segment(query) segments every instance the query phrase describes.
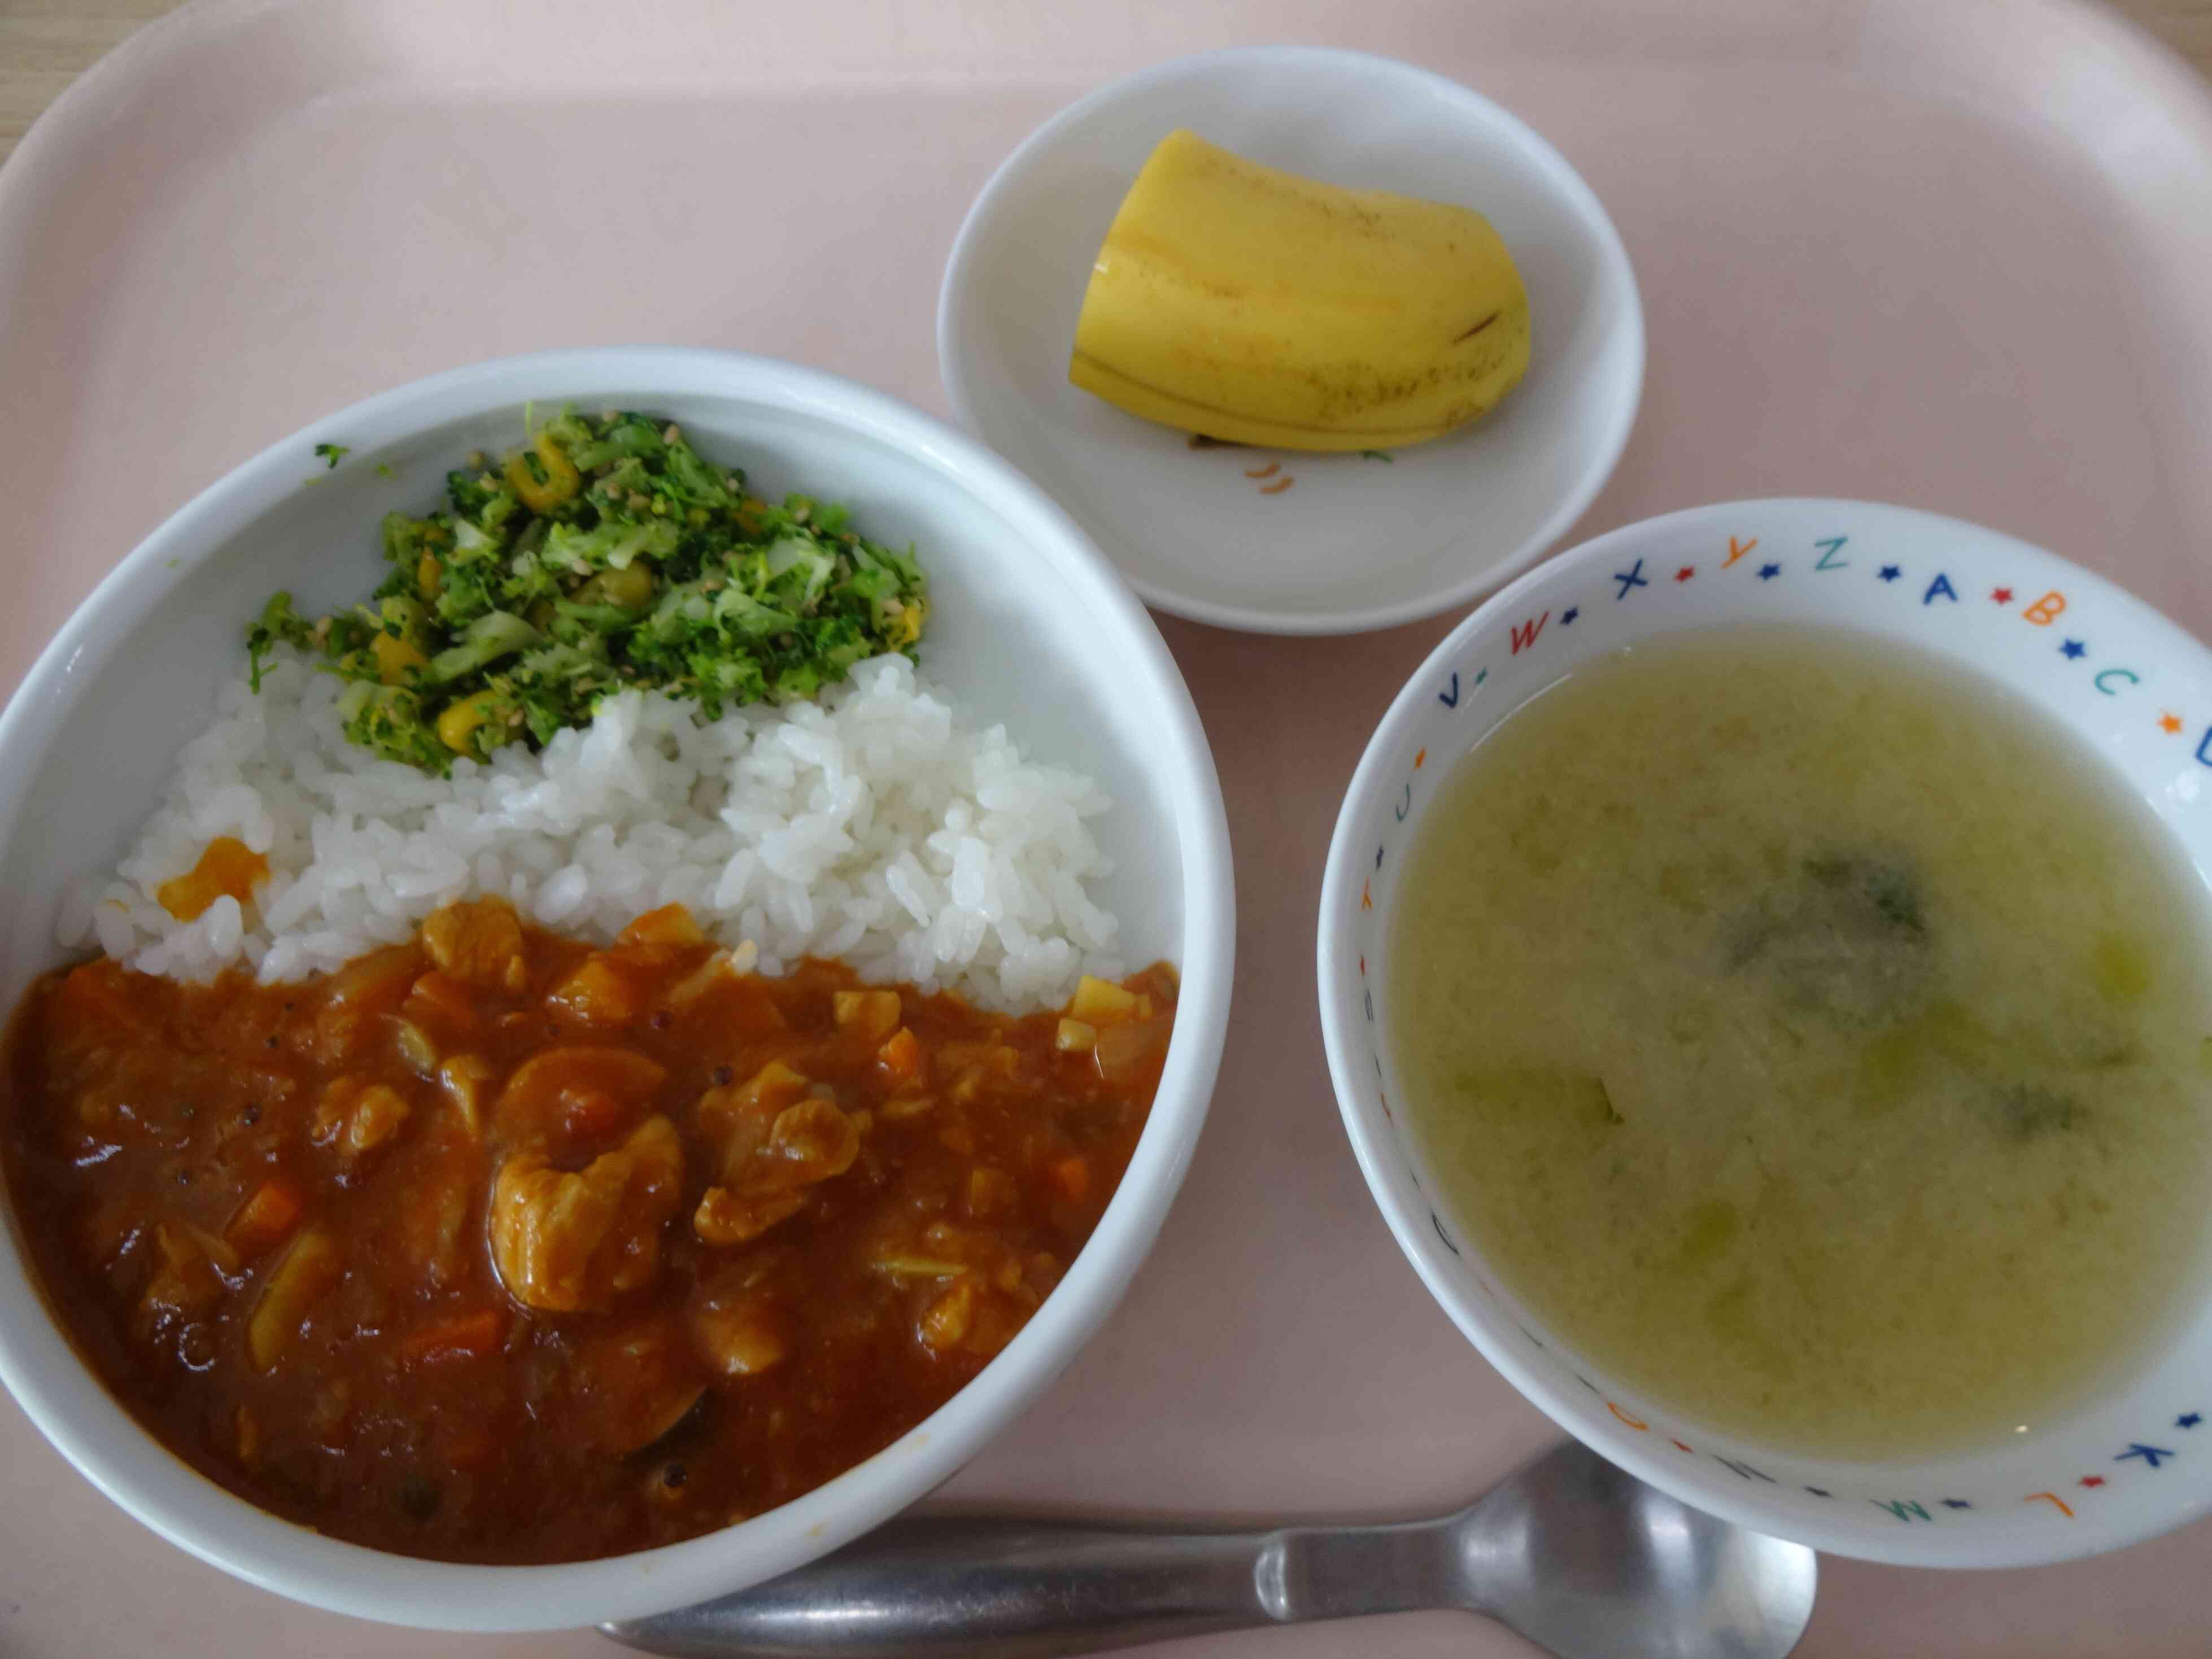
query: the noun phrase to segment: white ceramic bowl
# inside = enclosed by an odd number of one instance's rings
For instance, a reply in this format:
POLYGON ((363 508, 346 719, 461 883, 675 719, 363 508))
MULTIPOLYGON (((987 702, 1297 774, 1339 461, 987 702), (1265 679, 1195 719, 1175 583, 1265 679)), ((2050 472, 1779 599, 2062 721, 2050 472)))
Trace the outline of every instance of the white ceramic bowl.
POLYGON ((925 668, 1036 754, 1090 770, 1115 798, 1098 836, 1119 866, 1103 896, 1122 920, 1133 961, 1169 957, 1183 976, 1171 1047, 1152 1115, 1120 1190, 1066 1278, 1018 1337, 950 1402, 884 1451, 798 1501, 699 1540, 599 1562, 495 1569, 417 1561, 326 1539, 231 1497, 161 1449, 100 1388, 45 1310, 12 1218, 0 1256, 0 1376, 49 1439, 107 1495, 173 1542, 255 1584, 367 1619, 453 1629, 548 1629, 658 1611, 751 1584, 819 1555, 884 1520, 948 1477, 1049 1383, 1108 1316, 1147 1251, 1188 1164, 1207 1105, 1224 1038, 1233 949, 1231 868, 1218 781, 1181 676, 1146 614, 1079 530, 1021 475, 969 441, 884 396, 810 370, 729 353, 649 348, 565 352, 491 362, 418 382, 337 413, 245 464, 173 515, 100 585, 41 657, 0 719, 0 994, 11 1007, 33 975, 56 963, 55 908, 65 881, 113 862, 156 799, 179 744, 210 719, 216 688, 239 671, 242 626, 272 588, 294 587, 313 611, 358 596, 375 578, 374 525, 386 509, 428 507, 459 454, 514 444, 526 404, 639 407, 666 415, 772 495, 797 487, 851 504, 873 537, 920 548, 934 599, 925 668), (312 451, 319 441, 348 446, 344 464, 328 473, 312 451))
POLYGON ((1560 556, 1492 599, 1443 641, 1384 716, 1356 773, 1336 827, 1322 894, 1318 968, 1325 1041, 1344 1121, 1370 1188, 1406 1254, 1448 1313, 1501 1373, 1566 1429, 1637 1475, 1693 1504, 1764 1531, 1847 1555, 1916 1565, 2014 1566, 2094 1553, 2168 1529, 2212 1507, 2212 1297, 2118 1386, 2017 1444, 1984 1455, 1874 1464, 1790 1457, 1678 1419, 1572 1352, 1504 1288, 1454 1220, 1431 1205, 1424 1158, 1389 1113, 1400 1084, 1393 1057, 1377 1036, 1391 996, 1385 940, 1395 903, 1398 858, 1454 764, 1515 708, 1589 659, 1641 639, 1705 626, 1761 621, 1841 626, 1941 654, 2014 690, 2083 738, 2108 768, 2114 787, 2140 793, 2203 874, 2212 873, 2212 653, 2136 599, 2049 553, 1974 526, 1894 507, 1832 501, 1766 501, 1701 507, 1621 529, 1560 556))
POLYGON ((1385 58, 1337 50, 1284 46, 1218 51, 1173 61, 1115 82, 1047 122, 1004 162, 975 203, 956 240, 939 300, 940 372, 960 420, 1066 503, 1147 600, 1166 611, 1227 627, 1282 634, 1325 634, 1385 627, 1454 607, 1522 569, 1574 524, 1612 471, 1634 422, 1645 358, 1638 287, 1620 239, 1593 192, 1555 149, 1505 110, 1441 76, 1385 58), (1192 451, 1184 435, 1130 416, 1067 384, 1068 356, 1093 260, 1123 196, 1158 141, 1180 125, 1255 160, 1346 186, 1379 188, 1475 207, 1492 220, 1512 252, 1531 296, 1533 347, 1527 378, 1493 412, 1460 433, 1394 453, 1393 459, 1236 448, 1192 451), (1275 462, 1264 482, 1247 475, 1275 462))

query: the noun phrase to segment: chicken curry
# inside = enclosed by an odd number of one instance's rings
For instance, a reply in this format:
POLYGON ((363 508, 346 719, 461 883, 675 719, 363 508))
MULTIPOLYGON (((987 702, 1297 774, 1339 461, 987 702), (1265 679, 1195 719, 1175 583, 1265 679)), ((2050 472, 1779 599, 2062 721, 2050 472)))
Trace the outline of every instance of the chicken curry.
POLYGON ((1021 1328, 1091 1234, 1132 1156, 1158 1079, 1174 1011, 1174 973, 1159 965, 1117 985, 1085 979, 1066 1012, 1012 1018, 911 989, 864 986, 839 964, 810 961, 780 980, 751 975, 747 956, 715 948, 679 906, 642 915, 607 949, 535 931, 495 899, 446 908, 416 938, 307 985, 176 984, 98 959, 48 976, 28 996, 12 1036, 6 1149, 15 1208, 57 1314, 109 1389, 180 1458, 256 1504, 341 1539, 416 1556, 484 1564, 572 1561, 657 1546, 731 1523, 804 1493, 886 1445, 951 1395, 1021 1328))

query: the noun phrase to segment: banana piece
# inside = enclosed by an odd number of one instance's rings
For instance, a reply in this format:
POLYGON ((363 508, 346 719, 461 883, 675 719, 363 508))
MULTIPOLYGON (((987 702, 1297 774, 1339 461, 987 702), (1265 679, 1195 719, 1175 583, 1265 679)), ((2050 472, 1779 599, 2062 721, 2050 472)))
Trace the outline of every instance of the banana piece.
POLYGON ((1218 440, 1302 450, 1346 451, 1399 447, 1438 437, 1486 412, 1522 378, 1531 342, 1526 292, 1509 252, 1488 222, 1473 210, 1377 191, 1349 191, 1257 164, 1179 129, 1158 144, 1126 196, 1096 260, 1078 325, 1068 376, 1073 384, 1139 417, 1218 440))

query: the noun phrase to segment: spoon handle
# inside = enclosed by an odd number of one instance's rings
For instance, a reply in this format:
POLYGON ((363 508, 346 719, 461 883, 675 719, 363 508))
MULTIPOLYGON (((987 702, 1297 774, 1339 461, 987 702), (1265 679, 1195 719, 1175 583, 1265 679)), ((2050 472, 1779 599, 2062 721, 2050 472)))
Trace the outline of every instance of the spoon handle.
POLYGON ((647 1652, 702 1659, 1040 1659, 1257 1625, 1410 1609, 1448 1601, 1445 1553, 1433 1522, 1346 1528, 1285 1528, 1270 1531, 1175 1531, 1006 1519, 921 1516, 898 1519, 838 1553, 750 1590, 672 1613, 601 1626, 607 1636, 647 1652))

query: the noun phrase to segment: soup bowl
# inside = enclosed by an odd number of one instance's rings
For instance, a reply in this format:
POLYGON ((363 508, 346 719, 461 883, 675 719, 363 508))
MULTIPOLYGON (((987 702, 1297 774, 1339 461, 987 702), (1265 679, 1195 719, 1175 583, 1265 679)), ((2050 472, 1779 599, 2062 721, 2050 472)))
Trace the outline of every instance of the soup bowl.
POLYGON ((112 866, 162 793, 179 747, 210 719, 217 689, 240 671, 243 623, 281 586, 316 612, 359 596, 374 580, 380 514, 430 507, 458 455, 514 445, 527 405, 641 408, 679 422, 709 459, 740 465, 770 498, 802 487, 850 506, 874 538, 921 550, 933 601, 922 665, 979 723, 1002 722, 1027 753, 1089 772, 1114 799, 1097 833, 1116 868, 1098 896, 1120 918, 1129 959, 1175 962, 1182 981, 1164 1076, 1127 1172, 1087 1243, 1027 1324, 965 1388, 891 1445, 803 1497, 718 1532, 636 1553, 559 1565, 490 1567, 417 1560, 326 1538, 231 1496, 165 1450, 101 1387, 46 1308, 12 1206, 0 1245, 0 1378, 51 1441, 112 1499, 171 1541, 255 1584, 348 1614, 441 1629, 545 1629, 646 1614, 747 1586, 836 1548, 941 1483, 1046 1388, 1108 1316, 1149 1249, 1199 1135, 1223 1045, 1233 949, 1231 874, 1222 800, 1209 751, 1180 674, 1142 606, 1080 531, 1024 477, 970 441, 886 397, 814 371, 758 358, 692 349, 568 351, 489 362, 407 386, 329 416, 248 461, 181 509, 114 568, 38 660, 0 719, 0 994, 12 1007, 33 977, 65 958, 55 942, 61 895, 82 877, 112 866))
POLYGON ((1346 793, 1328 860, 1319 915, 1318 988, 1330 1071, 1346 1127, 1368 1184, 1406 1255, 1443 1309, 1494 1366, 1564 1428, 1638 1476, 1689 1503, 1754 1528, 1849 1556, 1910 1565, 2002 1567, 2051 1561, 2111 1549, 2175 1527, 2212 1506, 2212 1296, 2200 1278, 2180 1316, 2104 1390, 2013 1443, 1957 1455, 1858 1461, 1794 1455, 1664 1405, 1581 1355, 1516 1294, 1456 1219, 1401 1112, 1401 1067, 1385 1036, 1394 992, 1389 942, 1407 853, 1456 763, 1517 708, 1583 665, 1638 643, 1694 629, 1759 623, 1833 628, 1933 656, 2014 693, 2075 737, 2113 789, 2140 796, 2201 880, 2212 872, 2212 653, 2136 599, 2051 554, 1988 529, 1899 507, 1842 501, 1774 500, 1705 507, 1626 527, 1565 553, 1499 592, 1447 637, 1406 686, 1376 729, 1346 793))

